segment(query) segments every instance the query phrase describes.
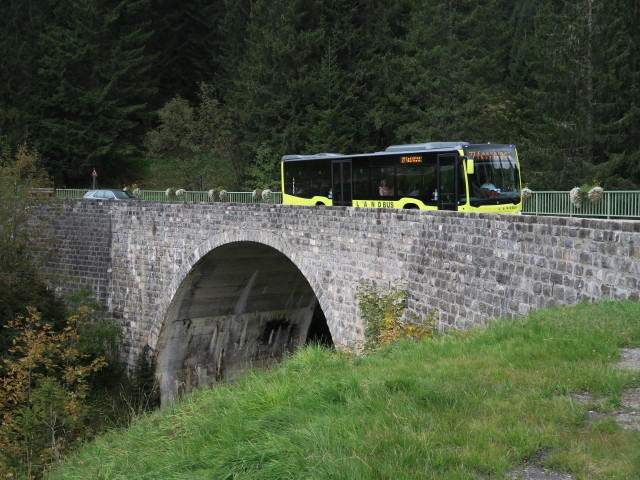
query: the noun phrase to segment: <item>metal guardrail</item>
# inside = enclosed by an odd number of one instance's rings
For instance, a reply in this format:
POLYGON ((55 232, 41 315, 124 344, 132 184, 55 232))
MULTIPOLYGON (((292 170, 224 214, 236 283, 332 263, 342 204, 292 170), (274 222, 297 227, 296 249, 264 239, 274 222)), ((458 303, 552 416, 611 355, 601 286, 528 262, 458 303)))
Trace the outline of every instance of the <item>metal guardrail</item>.
MULTIPOLYGON (((174 196, 168 197, 165 191, 141 190, 138 196, 141 199, 151 201, 190 202, 225 203, 253 203, 276 204, 282 203, 282 196, 281 192, 272 192, 270 200, 265 200, 261 197, 257 198, 253 198, 253 192, 227 192, 226 198, 223 201, 218 198, 211 200, 206 191, 185 191, 184 196, 180 197, 174 196)), ((56 197, 64 199, 80 199, 90 189, 56 189, 56 197)))
MULTIPOLYGON (((640 219, 640 191, 604 191, 601 199, 596 204, 584 198, 580 208, 575 207, 571 202, 568 191, 534 191, 529 199, 523 202, 523 214, 592 217, 621 218, 631 218, 640 219)), ((282 203, 282 192, 273 191, 270 199, 266 201, 261 198, 255 199, 251 192, 228 192, 224 201, 217 199, 212 201, 208 196, 208 192, 200 191, 186 191, 183 197, 167 197, 165 191, 142 190, 138 196, 142 199, 152 201, 190 202, 258 203, 277 204, 282 203)), ((56 198, 81 198, 89 189, 56 189, 56 198)))
POLYGON ((569 216, 594 217, 617 218, 640 218, 640 191, 604 191, 599 201, 595 203, 585 198, 579 208, 573 205, 568 191, 534 191, 529 199, 523 202, 522 214, 569 216))
POLYGON ((89 189, 56 189, 55 194, 56 198, 69 199, 77 199, 82 197, 89 189))

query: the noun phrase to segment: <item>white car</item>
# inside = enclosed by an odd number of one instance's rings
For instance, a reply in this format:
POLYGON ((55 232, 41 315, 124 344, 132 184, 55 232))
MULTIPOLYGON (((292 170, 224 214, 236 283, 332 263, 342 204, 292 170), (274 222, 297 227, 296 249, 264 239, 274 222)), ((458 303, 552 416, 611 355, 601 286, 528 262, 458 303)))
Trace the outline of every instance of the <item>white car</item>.
POLYGON ((101 189, 99 190, 91 190, 86 193, 83 197, 85 199, 108 200, 137 200, 137 198, 127 192, 123 190, 113 189, 101 189))

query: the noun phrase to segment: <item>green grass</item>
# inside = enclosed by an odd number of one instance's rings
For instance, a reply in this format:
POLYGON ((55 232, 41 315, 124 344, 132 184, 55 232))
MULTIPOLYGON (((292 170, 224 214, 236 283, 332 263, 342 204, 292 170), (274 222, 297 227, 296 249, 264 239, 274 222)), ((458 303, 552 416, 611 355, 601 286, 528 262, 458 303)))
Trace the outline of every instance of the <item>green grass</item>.
POLYGON ((138 480, 201 479, 460 479, 499 478, 516 466, 535 461, 555 471, 572 473, 575 478, 640 478, 640 433, 623 430, 611 420, 587 422, 587 407, 567 395, 572 392, 588 391, 605 399, 601 404, 615 409, 626 386, 640 385, 640 372, 614 369, 620 347, 640 346, 640 304, 632 302, 605 302, 537 312, 522 321, 496 321, 490 327, 427 340, 419 344, 403 343, 355 360, 315 347, 306 348, 269 371, 252 373, 234 385, 198 391, 175 405, 141 417, 127 430, 110 433, 87 445, 49 475, 51 479, 134 479, 138 480))

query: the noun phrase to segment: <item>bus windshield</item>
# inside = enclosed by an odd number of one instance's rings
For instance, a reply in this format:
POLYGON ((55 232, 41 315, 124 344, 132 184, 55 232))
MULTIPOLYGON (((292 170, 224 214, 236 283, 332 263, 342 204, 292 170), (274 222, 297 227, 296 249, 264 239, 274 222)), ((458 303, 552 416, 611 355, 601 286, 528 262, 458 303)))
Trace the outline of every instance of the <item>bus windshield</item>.
POLYGON ((484 145, 482 146, 470 146, 465 153, 467 157, 474 160, 474 174, 469 175, 469 198, 471 205, 478 205, 496 203, 520 203, 520 188, 517 159, 515 147, 508 145, 484 145))

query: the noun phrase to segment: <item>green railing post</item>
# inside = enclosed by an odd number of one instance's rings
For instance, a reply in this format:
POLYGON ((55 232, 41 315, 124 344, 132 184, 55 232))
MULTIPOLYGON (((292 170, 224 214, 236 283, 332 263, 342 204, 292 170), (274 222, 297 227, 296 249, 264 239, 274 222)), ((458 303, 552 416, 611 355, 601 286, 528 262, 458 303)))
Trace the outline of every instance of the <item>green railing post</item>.
POLYGON ((627 218, 640 219, 640 191, 603 191, 603 196, 598 203, 593 203, 586 198, 579 210, 571 203, 568 191, 533 191, 530 199, 524 203, 522 213, 538 215, 552 215, 584 217, 627 218))

